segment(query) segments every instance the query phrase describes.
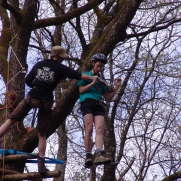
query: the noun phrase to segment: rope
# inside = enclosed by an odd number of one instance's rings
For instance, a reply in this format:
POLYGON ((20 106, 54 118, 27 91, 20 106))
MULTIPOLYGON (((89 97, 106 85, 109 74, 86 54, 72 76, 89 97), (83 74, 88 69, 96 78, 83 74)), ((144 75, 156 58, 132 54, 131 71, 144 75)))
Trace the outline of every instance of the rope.
POLYGON ((12 44, 17 35, 17 33, 12 39, 9 44, 9 46, 11 49, 15 57, 22 69, 22 70, 26 70, 25 69, 22 65, 19 59, 14 51, 12 47, 12 44))
MULTIPOLYGON (((8 85, 19 73, 23 73, 26 74, 26 72, 24 68, 21 70, 12 77, 7 83, 4 87, 2 87, 0 91, 4 89, 6 87, 8 87, 8 85)), ((9 64, 9 63, 8 62, 8 64, 9 64)))
POLYGON ((25 69, 22 65, 16 54, 13 49, 10 43, 10 47, 13 53, 16 58, 22 69, 22 70, 26 70, 25 69))
MULTIPOLYGON (((7 82, 6 84, 0 91, 6 86, 6 102, 5 107, 2 108, 0 107, 1 110, 4 109, 6 110, 6 118, 4 119, 7 119, 7 115, 8 115, 7 109, 10 108, 14 109, 13 107, 17 99, 17 95, 14 91, 13 94, 8 94, 8 88, 9 84, 19 73, 23 73, 26 74, 25 68, 22 65, 16 54, 13 49, 11 45, 13 40, 14 40, 16 36, 14 36, 14 38, 10 42, 9 47, 10 45, 11 50, 13 53, 20 66, 22 70, 21 70, 18 72, 9 80, 9 61, 8 64, 7 78, 7 82)), ((3 166, 2 177, 2 181, 5 179, 3 179, 4 177, 4 169, 5 165, 4 160, 4 153, 5 155, 4 151, 2 152, 3 158, 3 166)), ((5 151, 5 145, 6 141, 5 136, 4 134, 3 141, 3 147, 5 151)), ((18 127, 18 123, 17 125, 17 129, 20 133, 21 132, 18 127)))
POLYGON ((0 110, 2 110, 11 108, 14 109, 14 107, 13 107, 17 99, 17 95, 15 91, 7 91, 5 92, 6 96, 6 105, 4 108, 1 103, 0 110))

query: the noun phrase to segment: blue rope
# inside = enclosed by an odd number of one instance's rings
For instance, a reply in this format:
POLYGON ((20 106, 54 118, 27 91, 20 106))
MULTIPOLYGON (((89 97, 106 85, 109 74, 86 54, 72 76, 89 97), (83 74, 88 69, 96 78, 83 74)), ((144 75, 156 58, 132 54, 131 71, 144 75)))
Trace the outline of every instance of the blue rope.
MULTIPOLYGON (((38 157, 38 155, 30 153, 18 151, 16 150, 4 149, 0 149, 0 155, 7 155, 11 154, 13 155, 24 154, 34 157, 38 157)), ((56 159, 47 157, 43 157, 45 158, 45 163, 50 163, 54 164, 52 163, 59 164, 64 164, 67 162, 65 161, 56 159)), ((27 160, 27 163, 36 163, 39 161, 35 160, 27 160)))
MULTIPOLYGON (((45 158, 45 163, 50 164, 65 164, 65 162, 61 160, 55 160, 57 161, 50 160, 46 160, 45 158)), ((26 163, 38 163, 38 160, 30 159, 32 160, 28 159, 27 158, 26 163)))

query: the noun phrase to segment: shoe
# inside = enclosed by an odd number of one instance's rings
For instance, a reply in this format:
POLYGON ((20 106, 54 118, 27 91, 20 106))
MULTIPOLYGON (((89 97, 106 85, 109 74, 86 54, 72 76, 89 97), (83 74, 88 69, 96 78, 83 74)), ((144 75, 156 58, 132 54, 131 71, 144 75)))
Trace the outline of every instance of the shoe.
POLYGON ((111 159, 105 156, 105 152, 104 151, 100 151, 98 152, 97 152, 94 160, 94 164, 96 165, 107 164, 111 163, 111 159))
POLYGON ((88 154, 86 154, 86 158, 84 166, 87 168, 91 167, 93 164, 92 154, 90 153, 88 154))
POLYGON ((45 173, 49 171, 45 166, 45 158, 43 157, 38 157, 38 172, 41 173, 45 173))

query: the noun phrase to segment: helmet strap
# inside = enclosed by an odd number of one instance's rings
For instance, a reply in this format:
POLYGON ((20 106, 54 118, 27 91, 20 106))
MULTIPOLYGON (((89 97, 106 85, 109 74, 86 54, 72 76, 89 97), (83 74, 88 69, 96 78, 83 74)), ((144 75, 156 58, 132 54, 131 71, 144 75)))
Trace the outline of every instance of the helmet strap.
POLYGON ((95 74, 94 67, 91 71, 92 74, 95 74))

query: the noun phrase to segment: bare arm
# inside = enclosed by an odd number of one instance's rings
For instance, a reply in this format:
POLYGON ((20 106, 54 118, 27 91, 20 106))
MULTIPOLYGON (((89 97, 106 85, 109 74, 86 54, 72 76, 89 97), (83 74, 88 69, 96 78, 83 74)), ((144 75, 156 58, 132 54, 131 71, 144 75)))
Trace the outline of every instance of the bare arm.
POLYGON ((115 83, 116 85, 112 90, 112 92, 107 92, 104 96, 104 97, 106 100, 106 101, 110 102, 113 98, 118 89, 121 85, 121 79, 119 78, 117 78, 115 83))
POLYGON ((93 80, 93 78, 94 76, 87 75, 82 73, 81 80, 93 80))
POLYGON ((92 82, 91 83, 85 86, 79 86, 79 90, 80 94, 87 92, 90 88, 91 87, 95 84, 98 78, 98 76, 91 76, 92 80, 91 78, 92 82))

